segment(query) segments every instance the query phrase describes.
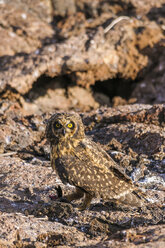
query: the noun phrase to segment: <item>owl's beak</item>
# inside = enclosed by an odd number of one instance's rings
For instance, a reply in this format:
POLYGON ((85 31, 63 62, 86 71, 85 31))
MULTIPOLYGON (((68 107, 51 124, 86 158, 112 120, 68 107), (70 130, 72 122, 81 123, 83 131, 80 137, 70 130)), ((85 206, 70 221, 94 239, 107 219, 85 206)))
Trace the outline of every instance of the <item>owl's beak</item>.
POLYGON ((62 133, 64 137, 66 132, 65 130, 66 129, 62 129, 62 133))

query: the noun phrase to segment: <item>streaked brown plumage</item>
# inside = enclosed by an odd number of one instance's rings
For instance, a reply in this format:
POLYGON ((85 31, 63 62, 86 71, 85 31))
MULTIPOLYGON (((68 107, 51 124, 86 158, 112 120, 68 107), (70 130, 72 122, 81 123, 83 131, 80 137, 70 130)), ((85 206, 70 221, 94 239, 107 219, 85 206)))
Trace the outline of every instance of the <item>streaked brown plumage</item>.
POLYGON ((76 192, 65 197, 70 201, 82 198, 84 196, 84 200, 79 209, 84 209, 90 206, 91 199, 98 196, 104 200, 114 201, 132 206, 142 206, 143 202, 141 198, 138 194, 138 190, 134 185, 130 178, 121 172, 119 167, 111 157, 97 144, 85 135, 84 128, 81 118, 77 113, 56 113, 49 120, 46 129, 46 136, 50 143, 51 151, 50 155, 51 159, 51 166, 58 174, 63 183, 68 183, 76 187, 76 192))

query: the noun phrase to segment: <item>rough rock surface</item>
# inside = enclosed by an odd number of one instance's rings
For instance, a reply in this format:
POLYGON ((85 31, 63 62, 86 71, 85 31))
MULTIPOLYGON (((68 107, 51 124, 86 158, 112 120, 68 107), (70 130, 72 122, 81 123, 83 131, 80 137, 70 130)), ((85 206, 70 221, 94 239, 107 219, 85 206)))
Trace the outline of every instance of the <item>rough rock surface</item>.
POLYGON ((47 247, 136 247, 140 248, 149 247, 165 248, 165 103, 165 90, 164 86, 165 72, 165 46, 164 42, 165 18, 165 0, 122 0, 118 1, 98 0, 89 1, 85 0, 0 0, 0 177, 0 247, 7 248, 34 247, 38 248, 47 247), (59 201, 58 194, 66 194, 74 190, 70 185, 63 185, 51 168, 49 158, 49 145, 45 138, 45 125, 51 114, 58 111, 74 111, 81 114, 85 127, 86 134, 101 145, 120 166, 123 171, 147 194, 148 204, 146 208, 140 209, 124 207, 97 199, 93 200, 91 207, 83 212, 76 211, 76 207, 80 202, 67 203, 59 201), (56 195, 56 199, 49 196, 56 195))
POLYGON ((60 19, 54 18, 54 21, 50 22, 53 18, 53 7, 56 1, 52 4, 48 1, 37 1, 32 9, 32 1, 25 2, 4 0, 0 5, 0 12, 3 13, 0 18, 1 37, 3 37, 0 47, 1 55, 0 68, 0 88, 1 92, 9 86, 22 94, 26 93, 31 89, 34 82, 41 76, 45 74, 51 77, 67 74, 78 84, 87 87, 94 84, 98 80, 102 81, 111 78, 118 77, 126 79, 135 79, 138 73, 147 65, 150 54, 143 54, 142 50, 147 47, 152 47, 156 44, 164 45, 160 43, 164 36, 163 32, 164 28, 164 19, 154 20, 155 14, 151 15, 150 12, 151 8, 156 8, 163 9, 163 0, 155 1, 139 1, 136 3, 132 0, 125 5, 123 1, 117 1, 116 5, 109 5, 107 1, 100 1, 96 0, 91 4, 87 1, 75 1, 75 7, 77 10, 75 14, 68 14, 67 18, 60 19), (121 16, 125 16, 120 19, 116 19, 121 16), (110 24, 113 24, 111 28, 108 28, 110 24))
POLYGON ((89 113, 82 113, 83 120, 86 127, 86 133, 92 137, 96 142, 100 142, 104 148, 120 165, 123 170, 133 179, 140 188, 146 192, 149 202, 147 208, 143 209, 134 209, 128 208, 94 200, 90 209, 80 212, 75 209, 78 202, 70 204, 49 199, 49 195, 57 194, 56 187, 60 185, 64 194, 73 190, 73 187, 63 185, 51 168, 49 160, 49 147, 44 136, 45 123, 50 114, 46 114, 33 116, 24 116, 20 113, 20 109, 15 109, 12 104, 12 108, 5 109, 1 107, 1 131, 0 135, 1 139, 0 170, 1 181, 0 202, 0 243, 5 247, 25 247, 30 244, 33 247, 52 247, 57 245, 61 246, 86 247, 138 247, 158 247, 163 247, 165 243, 165 238, 164 231, 165 225, 164 210, 165 188, 164 178, 165 148, 165 105, 136 105, 113 108, 101 108, 89 113))

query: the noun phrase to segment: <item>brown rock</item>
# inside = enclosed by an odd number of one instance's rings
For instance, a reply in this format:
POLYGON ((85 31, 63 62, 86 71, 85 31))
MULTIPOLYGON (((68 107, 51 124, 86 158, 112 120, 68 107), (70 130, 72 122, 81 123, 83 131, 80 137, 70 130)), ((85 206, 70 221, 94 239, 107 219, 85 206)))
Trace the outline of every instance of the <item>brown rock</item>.
MULTIPOLYGON (((57 25, 46 22, 43 19, 51 15, 50 6, 43 1, 43 5, 38 8, 38 1, 34 7, 34 11, 30 11, 31 7, 28 3, 15 4, 12 2, 2 4, 1 9, 2 14, 0 19, 1 27, 1 35, 4 39, 0 46, 1 55, 5 56, 1 62, 0 83, 0 90, 3 91, 8 86, 12 87, 22 94, 28 93, 36 79, 45 74, 51 77, 68 74, 79 84, 87 88, 98 80, 104 80, 116 77, 120 74, 120 78, 129 79, 127 78, 135 79, 137 75, 148 63, 148 56, 141 53, 141 49, 158 43, 164 36, 161 28, 156 22, 145 19, 137 19, 136 16, 131 18, 125 17, 119 21, 113 8, 112 8, 108 15, 107 9, 100 7, 100 1, 96 1, 96 4, 92 5, 96 11, 90 14, 98 17, 97 11, 101 11, 99 19, 94 18, 91 23, 85 19, 85 14, 81 14, 77 13, 75 16, 71 15, 72 21, 68 18, 59 21, 57 25), (116 23, 109 31, 105 33, 104 22, 108 21, 113 18, 116 23), (16 55, 17 56, 8 57, 4 55, 16 55), (10 15, 11 10, 14 14, 10 15), (42 11, 38 11, 41 7, 42 11)), ((149 5, 147 1, 143 4, 147 6, 149 12, 149 6, 160 6, 162 4, 161 0, 156 2, 154 1, 149 5)), ((133 0, 134 9, 140 8, 141 4, 135 4, 133 0)), ((118 10, 122 9, 122 4, 118 10)))
POLYGON ((58 199, 54 201, 50 200, 49 195, 55 194, 57 195, 55 187, 60 186, 65 194, 74 190, 67 185, 63 185, 57 177, 56 173, 52 173, 48 156, 49 154, 49 149, 43 135, 46 120, 50 115, 23 116, 21 113, 16 117, 17 110, 12 116, 8 108, 0 109, 4 113, 1 117, 1 143, 5 152, 0 154, 0 175, 1 179, 0 184, 1 189, 0 194, 0 245, 20 247, 28 246, 41 247, 45 247, 45 245, 54 245, 87 246, 92 245, 95 247, 104 246, 108 247, 113 243, 114 247, 118 246, 123 247, 144 247, 149 244, 152 248, 155 245, 161 247, 164 243, 164 238, 163 233, 164 229, 164 181, 163 177, 164 169, 164 129, 162 115, 164 109, 163 105, 150 106, 142 105, 132 105, 113 108, 102 108, 85 113, 83 113, 83 119, 89 134, 96 142, 100 142, 105 150, 116 160, 122 170, 126 172, 146 194, 149 202, 145 209, 133 209, 116 206, 111 203, 102 203, 95 200, 90 209, 82 212, 81 213, 75 209, 77 202, 71 204, 58 201, 58 199), (10 139, 6 139, 9 135, 10 139))

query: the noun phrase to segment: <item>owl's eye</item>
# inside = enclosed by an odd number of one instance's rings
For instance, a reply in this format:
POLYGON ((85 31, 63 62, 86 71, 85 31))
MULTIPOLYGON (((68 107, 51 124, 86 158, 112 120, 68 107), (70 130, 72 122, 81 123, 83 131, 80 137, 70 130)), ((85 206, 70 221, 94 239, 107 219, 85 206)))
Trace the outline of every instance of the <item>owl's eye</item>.
POLYGON ((54 124, 54 128, 58 128, 56 129, 61 128, 61 124, 59 122, 55 122, 54 124))
POLYGON ((67 124, 67 127, 71 129, 75 128, 74 127, 74 123, 70 122, 71 123, 67 124))

